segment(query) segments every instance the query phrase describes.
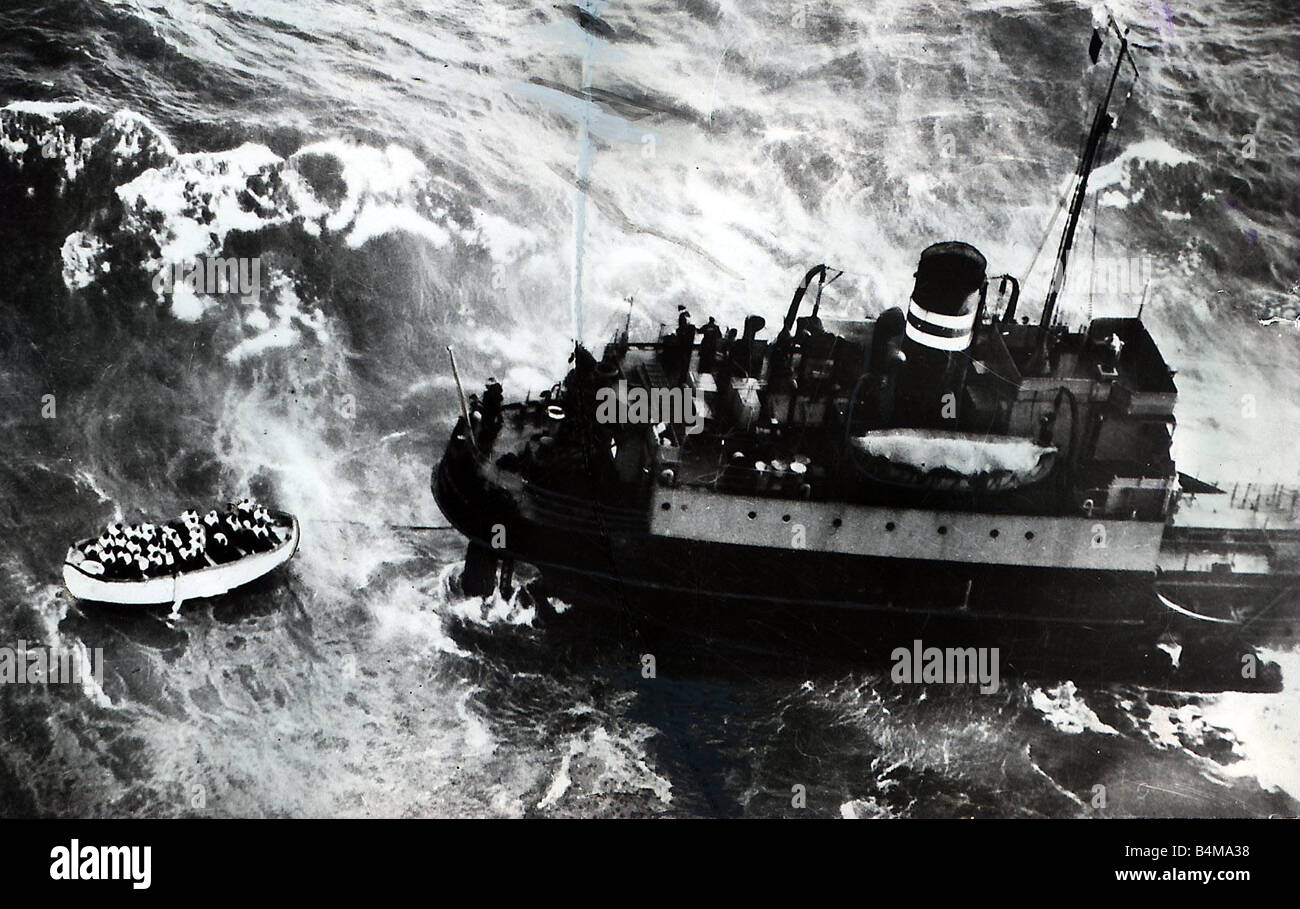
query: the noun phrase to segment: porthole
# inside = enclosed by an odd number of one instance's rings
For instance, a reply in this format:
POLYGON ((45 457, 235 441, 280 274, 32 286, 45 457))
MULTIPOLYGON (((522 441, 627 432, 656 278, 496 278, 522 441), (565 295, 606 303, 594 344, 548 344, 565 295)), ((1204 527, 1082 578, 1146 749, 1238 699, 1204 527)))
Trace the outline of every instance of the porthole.
POLYGON ((752 520, 756 519, 757 515, 756 511, 748 511, 748 519, 752 520))
POLYGON ((663 502, 661 505, 661 510, 666 511, 671 511, 671 503, 667 502, 663 502))
POLYGON ((787 523, 791 521, 791 514, 786 514, 782 516, 782 521, 787 523))
POLYGON ((832 522, 832 526, 839 529, 842 525, 842 519, 838 518, 834 518, 832 522))
POLYGON ((948 528, 942 525, 937 528, 937 532, 941 535, 946 535, 948 528))
POLYGON ((995 528, 989 531, 989 536, 994 539, 998 538, 1000 534, 999 530, 995 528))
POLYGON ((1024 536, 1026 540, 1030 540, 1030 541, 1034 539, 1035 535, 1033 531, 1027 531, 1024 536))
POLYGON ((896 526, 894 521, 890 521, 885 524, 885 530, 892 532, 896 526))

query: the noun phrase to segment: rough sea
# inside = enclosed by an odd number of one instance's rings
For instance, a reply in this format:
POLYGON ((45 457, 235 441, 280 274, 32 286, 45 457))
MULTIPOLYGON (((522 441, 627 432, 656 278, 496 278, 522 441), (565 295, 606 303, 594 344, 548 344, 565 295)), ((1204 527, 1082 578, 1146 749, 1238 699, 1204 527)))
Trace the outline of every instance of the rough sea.
MULTIPOLYGON (((1300 658, 1294 645, 1269 653, 1285 674, 1281 693, 1192 693, 1055 678, 1005 680, 995 695, 967 686, 894 686, 885 667, 826 665, 814 671, 658 653, 658 677, 642 678, 636 645, 590 648, 551 635, 519 601, 471 602, 451 592, 464 545, 437 513, 428 477, 458 411, 445 346, 473 389, 495 374, 513 399, 561 378, 574 332, 596 345, 630 314, 634 335, 674 320, 677 304, 735 325, 750 311, 776 317, 808 266, 824 261, 847 272, 826 297, 831 315, 874 314, 906 298, 918 251, 935 240, 965 239, 1026 283, 1022 306, 1034 312, 1046 289, 1063 196, 1112 54, 1089 66, 1093 6, 1071 0, 632 0, 572 6, 523 0, 3 0, 0 16, 0 644, 104 652, 103 684, 0 684, 0 816, 1255 816, 1300 814, 1300 658), (287 568, 231 597, 184 606, 180 616, 79 605, 60 585, 65 549, 109 521, 166 517, 250 494, 300 516, 303 544, 287 568), (153 279, 166 264, 214 256, 258 259, 257 294, 159 293, 153 279)), ((1210 481, 1296 482, 1299 429, 1300 12, 1291 0, 1118 0, 1141 73, 1094 175, 1064 306, 1071 318, 1142 312, 1179 381, 1178 467, 1210 481)))

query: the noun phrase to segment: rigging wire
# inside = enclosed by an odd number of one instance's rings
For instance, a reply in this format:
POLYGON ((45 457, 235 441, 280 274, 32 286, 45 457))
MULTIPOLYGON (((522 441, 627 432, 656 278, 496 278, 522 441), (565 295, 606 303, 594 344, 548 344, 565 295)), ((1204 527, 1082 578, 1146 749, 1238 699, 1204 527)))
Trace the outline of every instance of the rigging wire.
POLYGON ((1096 271, 1096 249, 1098 217, 1100 193, 1094 195, 1094 210, 1091 228, 1092 237, 1090 259, 1088 307, 1088 325, 1093 321, 1094 307, 1094 295, 1096 271))
POLYGON ((1024 281, 1027 286, 1038 260, 1039 259, 1048 239, 1053 235, 1055 225, 1062 211, 1066 210, 1068 199, 1072 196, 1075 183, 1072 177, 1065 191, 1062 195, 1042 236, 1029 265, 1024 273, 1024 281))

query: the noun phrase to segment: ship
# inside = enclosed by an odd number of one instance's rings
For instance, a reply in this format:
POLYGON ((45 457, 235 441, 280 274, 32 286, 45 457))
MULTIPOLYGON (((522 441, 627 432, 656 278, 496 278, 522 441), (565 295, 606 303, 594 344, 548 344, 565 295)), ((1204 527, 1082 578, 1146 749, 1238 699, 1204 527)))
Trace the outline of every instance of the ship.
POLYGON ((644 342, 617 330, 598 356, 577 343, 565 378, 535 398, 506 403, 499 382, 467 400, 452 358, 462 411, 431 476, 437 505, 468 542, 461 586, 468 596, 510 590, 516 562, 536 569, 542 599, 609 609, 631 621, 796 649, 883 650, 921 640, 1010 647, 1026 665, 1045 653, 1177 668, 1181 654, 1212 653, 1221 672, 1240 675, 1255 646, 1293 640, 1300 572, 1296 490, 1208 483, 1178 471, 1171 453, 1178 393, 1174 373, 1140 317, 1105 317, 1071 327, 1057 311, 1091 171, 1115 119, 1108 110, 1122 75, 1131 90, 1139 75, 1126 34, 1111 18, 1089 47, 1096 64, 1103 34, 1118 41, 1116 57, 1082 149, 1050 287, 1036 321, 1019 312, 1020 280, 993 270, 975 245, 945 238, 921 249, 908 303, 862 320, 822 318, 822 297, 841 272, 821 263, 804 274, 778 326, 755 314, 735 329, 695 325, 682 309, 677 325, 644 342))

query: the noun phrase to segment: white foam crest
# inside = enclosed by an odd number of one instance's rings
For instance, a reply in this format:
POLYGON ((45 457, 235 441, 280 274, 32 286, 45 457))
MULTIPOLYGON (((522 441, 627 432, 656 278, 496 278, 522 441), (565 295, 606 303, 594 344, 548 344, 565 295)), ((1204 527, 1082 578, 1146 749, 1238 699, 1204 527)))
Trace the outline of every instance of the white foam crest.
POLYGON ((109 265, 99 261, 107 250, 107 244, 97 236, 81 231, 75 231, 66 238, 61 248, 62 276, 66 286, 71 289, 80 289, 90 286, 96 279, 99 272, 107 272, 109 265))
POLYGON ((1129 145, 1122 153, 1109 163, 1095 169, 1089 180, 1089 192, 1095 192, 1118 185, 1126 192, 1131 189, 1134 170, 1133 164, 1155 164, 1169 168, 1182 164, 1196 162, 1195 157, 1179 150, 1163 139, 1147 139, 1129 145))
POLYGON ((517 585, 509 598, 504 597, 496 587, 490 595, 481 597, 467 597, 453 590, 452 583, 464 571, 464 561, 450 563, 439 572, 438 586, 443 595, 442 613, 483 626, 489 626, 501 624, 531 627, 536 617, 535 606, 521 604, 519 600, 522 587, 517 585))
POLYGON ((482 689, 475 687, 467 690, 457 699, 455 711, 458 718, 462 721, 465 743, 470 751, 481 756, 491 755, 496 749, 496 743, 486 722, 470 708, 470 699, 482 689))
POLYGON ((1227 692, 1204 699, 1199 720, 1221 735, 1229 735, 1234 742, 1233 753, 1238 760, 1225 765, 1216 765, 1218 773, 1235 778, 1255 778, 1264 789, 1282 791, 1300 800, 1300 713, 1296 709, 1295 689, 1300 679, 1300 652, 1261 650, 1260 658, 1278 663, 1282 667, 1285 689, 1277 693, 1227 692))
POLYGON ((100 113, 102 109, 90 103, 79 101, 60 102, 54 101, 18 100, 10 103, 0 110, 6 110, 21 113, 31 114, 51 120, 55 120, 68 113, 84 111, 100 113))
MULTIPOLYGON (((290 220, 292 214, 284 209, 265 216, 245 206, 241 199, 251 192, 250 179, 267 175, 282 163, 282 159, 264 145, 247 143, 231 151, 181 154, 164 166, 148 170, 115 190, 125 209, 125 229, 153 238, 160 252, 152 272, 221 254, 226 237, 232 230, 255 231, 290 220)), ((188 322, 198 320, 217 298, 199 296, 184 282, 175 283, 171 303, 173 315, 188 322)), ((163 302, 164 290, 158 289, 158 302, 163 302)))
POLYGON ((251 305, 243 317, 244 327, 254 331, 225 354, 226 361, 237 363, 271 350, 293 346, 302 339, 301 328, 305 328, 322 344, 329 343, 330 333, 323 314, 317 309, 309 308, 301 301, 290 276, 278 270, 271 270, 267 287, 262 290, 263 299, 246 298, 245 303, 251 305), (272 315, 268 315, 262 303, 271 302, 272 315))
POLYGON ((864 799, 855 799, 842 803, 840 807, 840 815, 842 819, 852 820, 867 819, 884 819, 894 817, 893 813, 886 807, 880 804, 873 798, 868 797, 864 799))
MULTIPOLYGON (((1235 692, 1199 696, 1181 705, 1147 704, 1147 716, 1133 714, 1135 723, 1150 744, 1162 751, 1178 751, 1201 763, 1205 779, 1226 786, 1230 780, 1254 779, 1263 789, 1300 797, 1300 771, 1294 758, 1300 747, 1300 726, 1292 709, 1294 696, 1285 690, 1279 693, 1235 692)), ((1294 670, 1300 671, 1300 655, 1290 654, 1266 654, 1265 659, 1278 659, 1294 670)), ((1130 702, 1123 707, 1132 714, 1130 702)))
POLYGON ((119 140, 113 151, 115 163, 123 165, 135 160, 145 153, 147 144, 155 145, 158 152, 173 160, 179 155, 178 150, 171 140, 146 117, 129 109, 122 109, 113 114, 109 122, 110 126, 119 133, 119 140))
POLYGON ((80 176, 101 136, 81 137, 67 130, 60 120, 69 113, 82 111, 99 112, 99 108, 80 103, 19 101, 0 109, 0 133, 4 138, 3 150, 21 166, 21 157, 31 149, 33 143, 39 148, 42 157, 48 159, 62 159, 63 171, 58 188, 60 196, 66 189, 68 184, 80 176), (33 135, 26 139, 7 135, 12 131, 22 131, 24 127, 15 122, 14 114, 25 114, 39 117, 49 125, 40 135, 33 135))
POLYGON ((1030 704, 1056 729, 1067 734, 1076 735, 1086 732, 1108 735, 1119 735, 1118 731, 1102 721, 1080 696, 1074 683, 1068 680, 1050 689, 1031 687, 1028 691, 1030 704))
POLYGON ((302 210, 332 232, 350 231, 347 243, 358 248, 368 240, 389 232, 402 231, 421 236, 440 246, 451 240, 447 229, 420 215, 412 206, 429 190, 429 175, 426 167, 411 151, 393 143, 381 149, 334 139, 311 144, 294 153, 289 160, 290 169, 300 169, 310 158, 321 157, 331 159, 339 166, 344 186, 343 195, 333 207, 324 206, 317 198, 314 205, 305 203, 302 210))
POLYGON ((95 676, 95 662, 89 649, 83 641, 76 639, 73 646, 83 693, 97 706, 103 708, 111 708, 113 703, 95 676))
MULTIPOLYGON (((72 663, 84 695, 99 707, 112 708, 114 704, 104 691, 98 680, 94 677, 95 663, 91 652, 80 638, 62 633, 59 626, 68 613, 71 600, 54 585, 27 585, 24 598, 33 601, 33 611, 39 620, 41 629, 38 641, 28 641, 28 648, 45 644, 51 647, 64 646, 71 651, 72 663)), ((19 576, 7 559, 0 567, 11 577, 19 576)))
POLYGON ((423 217, 411 207, 402 205, 368 205, 357 215, 346 241, 350 248, 359 248, 374 238, 392 233, 403 233, 421 237, 437 247, 446 246, 451 240, 451 235, 447 230, 423 217))
MULTIPOLYGON (((119 137, 114 153, 120 161, 142 154, 147 140, 158 144, 168 163, 144 171, 115 190, 126 212, 122 230, 152 239, 160 251, 156 259, 142 265, 153 274, 220 255, 231 231, 255 232, 297 221, 305 232, 319 237, 322 228, 345 234, 347 244, 356 249, 375 237, 397 232, 420 237, 439 247, 447 246, 455 230, 419 213, 430 202, 428 171, 413 153, 394 144, 381 149, 334 140, 307 146, 285 161, 264 145, 249 143, 224 151, 177 154, 173 145, 144 118, 124 109, 112 118, 113 133, 119 137), (326 156, 339 163, 343 189, 339 200, 321 199, 298 166, 311 156, 326 156)), ((281 299, 270 324, 258 324, 256 311, 249 313, 257 335, 243 338, 226 356, 234 363, 273 348, 294 345, 303 329, 321 327, 299 304, 290 282, 281 279, 275 289, 281 299)), ((63 246, 64 282, 72 289, 85 288, 104 271, 105 241, 83 230, 68 236, 63 246)), ((213 308, 221 297, 197 294, 185 281, 156 290, 160 304, 169 292, 171 311, 180 320, 197 321, 213 308)), ((83 164, 93 139, 82 141, 64 152, 70 179, 83 164)), ((46 141, 59 142, 62 126, 48 132, 46 141)), ((433 217, 448 219, 448 211, 438 208, 433 217)))
POLYGON ((382 595, 368 600, 370 611, 376 622, 375 641, 387 650, 394 648, 418 646, 420 654, 427 654, 428 649, 461 657, 468 656, 445 631, 438 609, 440 601, 408 582, 398 581, 386 588, 382 595))
POLYGON ((672 802, 672 783, 652 770, 647 761, 643 745, 658 732, 647 726, 638 725, 625 734, 612 734, 601 724, 570 737, 567 748, 546 791, 536 807, 544 810, 556 807, 576 784, 580 787, 580 795, 634 794, 648 791, 664 805, 672 802))
POLYGON ((572 785, 572 780, 569 772, 572 759, 572 753, 567 753, 561 758, 561 763, 550 783, 546 792, 537 805, 538 809, 546 810, 556 805, 572 785))

